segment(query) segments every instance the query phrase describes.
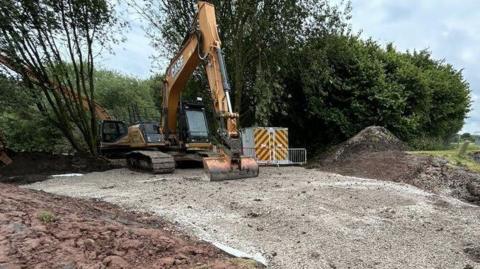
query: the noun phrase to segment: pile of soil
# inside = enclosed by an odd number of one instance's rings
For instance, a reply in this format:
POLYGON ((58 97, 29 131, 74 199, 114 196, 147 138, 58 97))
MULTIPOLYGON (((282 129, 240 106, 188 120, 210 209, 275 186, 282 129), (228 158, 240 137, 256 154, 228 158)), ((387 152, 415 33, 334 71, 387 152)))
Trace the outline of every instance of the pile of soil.
POLYGON ((0 182, 5 183, 26 184, 44 180, 51 175, 69 173, 85 173, 99 171, 105 171, 116 167, 106 160, 97 159, 75 155, 53 155, 48 153, 34 152, 25 152, 17 153, 9 152, 9 156, 13 159, 13 163, 7 166, 0 167, 0 182))
POLYGON ((314 168, 343 175, 407 183, 431 192, 450 195, 471 203, 480 204, 480 175, 449 164, 446 160, 439 158, 412 155, 404 151, 406 148, 405 144, 383 127, 369 127, 349 140, 335 147, 322 156, 310 166, 314 168))
POLYGON ((177 232, 169 225, 148 214, 132 213, 126 212, 113 205, 98 201, 90 201, 64 197, 19 188, 12 185, 0 184, 0 268, 218 268, 241 268, 245 269, 260 268, 255 262, 233 258, 210 245, 185 236, 177 232))
POLYGON ((388 130, 386 128, 377 126, 372 126, 366 128, 353 137, 339 145, 335 146, 320 157, 320 163, 325 164, 332 163, 348 159, 353 155, 362 154, 366 152, 393 151, 400 151, 407 150, 405 144, 388 130))

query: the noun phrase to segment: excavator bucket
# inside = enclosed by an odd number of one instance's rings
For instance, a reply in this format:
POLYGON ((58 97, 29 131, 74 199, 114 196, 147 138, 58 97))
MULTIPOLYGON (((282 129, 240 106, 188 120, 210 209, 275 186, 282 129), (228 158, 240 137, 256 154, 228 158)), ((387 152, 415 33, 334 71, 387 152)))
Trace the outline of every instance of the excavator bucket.
POLYGON ((218 181, 240 179, 257 177, 259 173, 259 168, 258 164, 255 159, 247 157, 241 157, 239 164, 232 164, 231 161, 224 157, 209 157, 203 159, 204 167, 206 173, 211 181, 218 181))

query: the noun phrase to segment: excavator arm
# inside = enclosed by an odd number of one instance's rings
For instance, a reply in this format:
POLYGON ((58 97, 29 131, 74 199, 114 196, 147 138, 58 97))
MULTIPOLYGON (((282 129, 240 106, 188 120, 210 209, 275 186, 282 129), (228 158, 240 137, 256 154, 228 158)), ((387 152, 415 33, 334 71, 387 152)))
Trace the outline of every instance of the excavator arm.
MULTIPOLYGON (((38 84, 41 83, 32 72, 28 67, 15 65, 12 60, 5 55, 0 54, 0 64, 14 72, 20 74, 27 76, 31 81, 38 84)), ((98 103, 94 102, 94 110, 97 120, 111 120, 113 119, 105 109, 101 106, 98 103)), ((54 84, 54 90, 64 94, 68 97, 74 99, 79 99, 78 95, 71 89, 54 84)), ((82 106, 87 112, 89 109, 89 103, 88 99, 83 96, 81 98, 82 106)))
MULTIPOLYGON (((31 81, 38 84, 40 82, 28 67, 15 65, 11 59, 4 55, 0 53, 0 64, 14 72, 20 74, 27 76, 31 81)), ((113 119, 104 108, 95 102, 94 105, 94 111, 96 118, 103 121, 106 120, 111 120, 113 119)), ((8 157, 5 151, 6 149, 6 143, 2 138, 0 133, 0 161, 7 165, 11 164, 12 160, 8 157)), ((54 90, 59 92, 70 98, 79 99, 78 95, 72 90, 68 88, 63 87, 59 85, 54 85, 54 90)), ((89 111, 89 101, 85 97, 81 97, 82 106, 85 110, 89 111)))
POLYGON ((162 125, 162 130, 168 139, 175 143, 178 138, 177 131, 178 108, 181 94, 187 82, 197 67, 203 63, 208 79, 209 88, 213 103, 214 111, 219 121, 219 136, 221 145, 220 150, 220 157, 204 158, 204 167, 212 180, 234 179, 238 178, 253 177, 258 176, 258 165, 254 159, 241 156, 241 142, 237 124, 239 115, 233 112, 230 97, 230 88, 219 36, 218 32, 214 5, 203 1, 199 1, 197 14, 190 32, 180 51, 173 59, 167 70, 164 84, 162 125))

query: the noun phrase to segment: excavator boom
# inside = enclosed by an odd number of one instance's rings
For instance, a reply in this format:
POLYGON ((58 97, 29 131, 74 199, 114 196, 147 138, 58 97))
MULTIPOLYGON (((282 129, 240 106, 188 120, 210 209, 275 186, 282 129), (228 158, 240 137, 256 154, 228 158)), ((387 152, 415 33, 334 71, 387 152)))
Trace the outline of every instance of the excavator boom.
MULTIPOLYGON (((5 55, 0 54, 0 64, 16 73, 25 75, 27 77, 34 83, 41 83, 37 78, 27 66, 19 66, 14 64, 12 60, 5 55)), ((70 98, 75 99, 79 99, 82 103, 83 108, 88 111, 89 107, 89 100, 83 96, 80 97, 71 89, 54 84, 53 86, 54 90, 64 94, 70 98)), ((97 103, 95 101, 93 104, 94 108, 94 112, 97 119, 102 120, 111 120, 113 119, 105 109, 97 103)))
POLYGON ((181 50, 173 59, 166 73, 163 98, 163 115, 161 124, 163 133, 174 143, 181 143, 177 131, 178 109, 181 93, 185 87, 188 80, 197 67, 203 63, 207 74, 210 93, 213 101, 213 109, 219 122, 219 130, 217 134, 221 143, 217 157, 208 157, 203 159, 204 167, 211 180, 223 180, 254 177, 258 176, 259 171, 258 164, 254 159, 242 156, 241 143, 237 125, 239 115, 233 112, 230 97, 230 88, 218 32, 214 5, 203 1, 199 1, 197 14, 188 37, 181 50))

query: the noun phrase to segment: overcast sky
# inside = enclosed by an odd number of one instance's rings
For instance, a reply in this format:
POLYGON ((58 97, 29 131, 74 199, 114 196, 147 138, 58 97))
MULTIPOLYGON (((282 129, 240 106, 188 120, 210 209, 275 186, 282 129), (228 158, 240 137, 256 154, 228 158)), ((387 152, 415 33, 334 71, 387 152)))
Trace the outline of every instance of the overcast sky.
MULTIPOLYGON (((384 44, 392 41, 399 50, 420 50, 426 48, 432 51, 434 58, 443 59, 452 64, 458 69, 464 69, 464 76, 471 86, 473 99, 472 112, 463 130, 467 132, 480 132, 480 1, 476 0, 404 0, 400 1, 384 0, 352 0, 353 9, 352 28, 356 32, 361 30, 365 38, 371 37, 384 44)), ((134 19, 131 23, 131 29, 126 35, 128 41, 114 48, 116 54, 106 57, 102 63, 104 67, 142 78, 148 78, 153 73, 163 72, 165 70, 152 70, 150 57, 154 52, 143 32, 138 21, 134 19)))

